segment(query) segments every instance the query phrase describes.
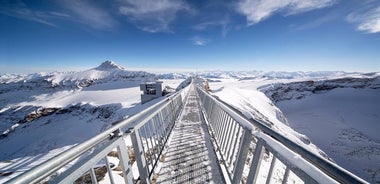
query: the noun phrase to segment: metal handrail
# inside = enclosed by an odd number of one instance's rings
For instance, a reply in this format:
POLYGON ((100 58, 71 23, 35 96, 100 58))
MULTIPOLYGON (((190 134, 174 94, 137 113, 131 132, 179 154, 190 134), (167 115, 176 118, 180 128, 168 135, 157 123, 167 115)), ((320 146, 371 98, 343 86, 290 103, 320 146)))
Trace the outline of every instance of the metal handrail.
MULTIPOLYGON (((196 91, 202 110, 203 115, 217 146, 216 150, 221 156, 225 170, 228 174, 226 180, 235 183, 245 182, 250 183, 256 182, 265 150, 273 155, 270 168, 266 182, 270 182, 276 160, 280 160, 286 167, 283 182, 284 184, 288 178, 291 171, 307 183, 332 183, 336 182, 349 183, 367 183, 365 181, 334 163, 314 154, 268 127, 262 122, 255 120, 248 120, 206 92, 201 87, 197 86, 196 91), (243 171, 246 166, 248 155, 253 144, 254 154, 250 161, 249 172, 247 176, 243 176, 243 171), (303 157, 298 159, 297 155, 303 157)), ((12 179, 7 183, 35 183, 45 180, 57 171, 79 157, 85 156, 72 166, 52 180, 53 183, 63 183, 72 182, 85 173, 89 172, 93 183, 97 183, 94 167, 101 159, 105 159, 107 169, 111 182, 115 184, 107 157, 107 153, 116 148, 118 153, 125 183, 131 183, 135 182, 129 161, 129 157, 125 143, 124 138, 130 137, 136 158, 136 164, 138 168, 138 177, 141 183, 151 183, 154 171, 178 114, 181 110, 189 89, 191 85, 179 92, 178 92, 135 115, 127 119, 116 122, 114 126, 94 137, 58 155, 30 170, 12 179), (83 155, 89 151, 89 155, 83 155)))
MULTIPOLYGON (((111 144, 113 138, 122 137, 123 131, 124 130, 130 131, 126 135, 132 134, 136 132, 136 130, 133 131, 134 127, 141 127, 150 120, 145 117, 153 118, 152 114, 158 114, 162 109, 166 107, 171 106, 173 101, 180 101, 181 104, 175 106, 176 113, 181 107, 184 100, 183 96, 187 93, 189 87, 183 89, 147 108, 139 113, 132 116, 126 119, 115 122, 113 126, 101 133, 86 141, 67 150, 48 160, 26 172, 23 173, 8 181, 7 183, 11 184, 30 183, 37 183, 43 180, 53 174, 60 169, 71 162, 97 146, 106 141, 109 142, 104 144, 111 144)), ((140 144, 142 139, 138 140, 140 144)), ((143 181, 146 178, 142 178, 143 181)), ((125 167, 124 171, 127 169, 125 167)))
MULTIPOLYGON (((230 179, 234 182, 240 181, 241 176, 234 178, 236 174, 242 174, 243 170, 241 165, 235 170, 236 165, 245 163, 238 159, 245 159, 248 152, 248 148, 244 148, 243 143, 247 147, 249 147, 249 143, 244 143, 244 141, 255 142, 256 146, 260 143, 266 145, 266 148, 276 152, 276 149, 271 147, 265 140, 274 140, 272 144, 277 144, 285 147, 300 155, 304 159, 313 166, 336 181, 342 183, 367 183, 366 181, 346 170, 338 165, 315 154, 280 134, 269 127, 264 123, 257 120, 248 120, 229 107, 212 96, 201 87, 197 85, 197 92, 201 102, 205 119, 208 120, 217 143, 218 149, 225 156, 223 161, 231 164, 227 169, 230 173, 230 179), (234 148, 227 148, 235 145, 235 150, 238 149, 237 154, 230 150, 234 148), (235 131, 237 140, 231 139, 235 131), (259 129, 263 133, 257 133, 259 129), (235 162, 235 166, 231 163, 235 162), (233 145, 227 145, 232 143, 233 145)), ((315 180, 319 178, 310 178, 308 175, 307 178, 315 180)), ((255 153, 255 157, 263 153, 255 153)), ((256 179, 251 178, 253 182, 256 179)), ((301 173, 302 175, 306 173, 301 173)))

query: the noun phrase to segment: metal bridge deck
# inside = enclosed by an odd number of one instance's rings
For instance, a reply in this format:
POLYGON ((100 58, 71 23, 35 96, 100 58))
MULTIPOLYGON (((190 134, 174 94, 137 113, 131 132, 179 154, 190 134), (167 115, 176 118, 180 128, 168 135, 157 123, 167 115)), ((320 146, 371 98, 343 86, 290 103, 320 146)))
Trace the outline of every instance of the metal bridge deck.
POLYGON ((207 126, 202 117, 199 107, 196 94, 194 88, 189 90, 189 95, 178 121, 173 129, 164 162, 158 176, 157 183, 225 183, 222 177, 215 153, 213 149, 210 136, 207 130, 207 126))

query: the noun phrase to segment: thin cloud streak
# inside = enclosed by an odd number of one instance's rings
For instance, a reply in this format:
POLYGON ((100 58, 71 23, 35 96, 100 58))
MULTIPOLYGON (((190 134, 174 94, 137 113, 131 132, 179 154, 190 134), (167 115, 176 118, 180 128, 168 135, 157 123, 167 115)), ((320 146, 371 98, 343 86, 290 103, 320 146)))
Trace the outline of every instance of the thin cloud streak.
POLYGON ((223 38, 227 35, 230 30, 229 26, 230 22, 230 18, 228 16, 224 16, 226 17, 220 20, 208 21, 207 21, 200 23, 194 26, 192 26, 193 29, 198 31, 202 31, 212 27, 220 27, 221 31, 221 34, 223 38))
POLYGON ((148 0, 126 0, 119 6, 119 13, 128 17, 128 19, 132 21, 136 26, 145 31, 154 33, 157 32, 171 32, 170 27, 169 28, 170 23, 174 21, 178 12, 183 11, 191 11, 190 7, 185 1, 171 0, 158 0, 154 1, 148 0))
POLYGON ((271 16, 277 12, 281 12, 285 15, 291 15, 309 11, 316 9, 327 7, 333 5, 337 0, 275 0, 271 1, 251 0, 240 0, 237 5, 237 11, 242 14, 246 16, 248 26, 250 26, 260 22, 271 16))
POLYGON ((377 6, 377 7, 370 9, 363 13, 364 12, 359 11, 351 13, 347 16, 347 21, 349 22, 356 23, 357 25, 357 30, 362 31, 369 33, 380 33, 380 6, 377 6))
POLYGON ((340 14, 336 13, 330 13, 315 19, 306 23, 298 25, 293 26, 295 29, 296 30, 300 31, 303 30, 313 29, 322 26, 324 24, 328 23, 335 20, 339 19, 340 14))
POLYGON ((60 27, 56 20, 64 20, 79 23, 91 28, 99 30, 111 30, 115 28, 119 23, 106 11, 102 9, 84 1, 79 1, 69 0, 67 1, 61 1, 57 2, 63 9, 56 10, 52 11, 41 11, 29 8, 26 4, 20 1, 11 2, 4 4, 0 9, 0 13, 12 17, 25 20, 32 21, 46 25, 54 27, 60 27))
POLYGON ((112 16, 109 12, 102 8, 95 6, 94 3, 87 3, 87 1, 86 1, 67 0, 69 1, 62 1, 60 4, 64 6, 65 8, 71 12, 72 16, 72 21, 78 22, 92 28, 100 30, 113 30, 118 25, 118 21, 112 17, 112 16))
POLYGON ((197 36, 195 36, 190 39, 193 44, 193 45, 200 46, 204 46, 210 42, 210 40, 208 39, 197 36))
POLYGON ((54 27, 59 27, 54 23, 53 23, 52 19, 56 17, 66 16, 68 15, 61 14, 57 14, 57 12, 39 11, 32 10, 28 8, 26 4, 20 1, 14 1, 16 2, 11 2, 3 4, 0 8, 0 14, 3 14, 12 17, 25 20, 32 21, 46 25, 54 27))

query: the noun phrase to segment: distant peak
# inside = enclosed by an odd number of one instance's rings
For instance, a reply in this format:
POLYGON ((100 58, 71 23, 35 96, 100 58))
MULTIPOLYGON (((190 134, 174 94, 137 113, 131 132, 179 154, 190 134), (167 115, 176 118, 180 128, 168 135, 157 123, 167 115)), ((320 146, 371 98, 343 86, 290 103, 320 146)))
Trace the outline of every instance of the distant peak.
POLYGON ((120 69, 122 70, 125 69, 121 66, 112 61, 106 60, 108 61, 103 62, 101 65, 96 68, 96 69, 101 70, 107 70, 120 69))

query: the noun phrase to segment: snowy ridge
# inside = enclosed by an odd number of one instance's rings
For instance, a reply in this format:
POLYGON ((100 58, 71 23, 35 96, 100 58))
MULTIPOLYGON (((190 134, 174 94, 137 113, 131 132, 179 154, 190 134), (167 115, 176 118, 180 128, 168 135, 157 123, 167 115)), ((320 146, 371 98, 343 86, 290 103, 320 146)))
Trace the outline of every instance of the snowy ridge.
POLYGON ((312 94, 325 92, 337 88, 361 88, 380 89, 380 77, 377 75, 373 75, 376 76, 372 78, 366 77, 361 76, 360 78, 349 77, 336 79, 322 80, 311 80, 298 82, 284 83, 279 83, 266 85, 259 88, 259 90, 265 93, 272 101, 276 102, 284 100, 299 99, 303 98, 312 94))
POLYGON ((373 73, 348 72, 338 71, 324 71, 306 72, 300 71, 296 72, 276 71, 268 71, 270 72, 258 71, 253 70, 251 71, 206 71, 192 72, 176 73, 158 74, 159 78, 166 79, 178 79, 180 78, 185 79, 191 76, 197 76, 203 78, 226 79, 251 80, 266 80, 289 79, 305 79, 316 78, 325 79, 331 78, 354 77, 371 77, 378 75, 380 74, 375 72, 373 73))
POLYGON ((149 78, 153 78, 150 80, 154 80, 155 75, 150 73, 139 71, 130 71, 126 70, 122 67, 111 61, 105 61, 98 67, 80 72, 62 73, 57 73, 47 78, 46 80, 52 83, 53 86, 60 85, 70 85, 74 84, 78 87, 82 87, 91 85, 95 81, 99 83, 110 81, 115 81, 119 79, 134 79, 149 78))
MULTIPOLYGON (((99 83, 103 83, 109 81, 115 81, 120 79, 133 80, 139 80, 143 78, 147 80, 154 80, 156 77, 156 75, 151 73, 140 71, 129 71, 122 67, 111 61, 105 61, 99 66, 92 69, 87 70, 78 72, 63 72, 41 73, 32 74, 24 75, 18 75, 6 74, 0 76, 0 83, 3 84, 13 85, 16 83, 21 86, 26 85, 29 83, 39 83, 39 88, 44 83, 43 87, 47 88, 54 87, 69 87, 80 88, 90 86, 93 82, 99 83)), ((31 86, 27 87, 30 88, 31 86)))

